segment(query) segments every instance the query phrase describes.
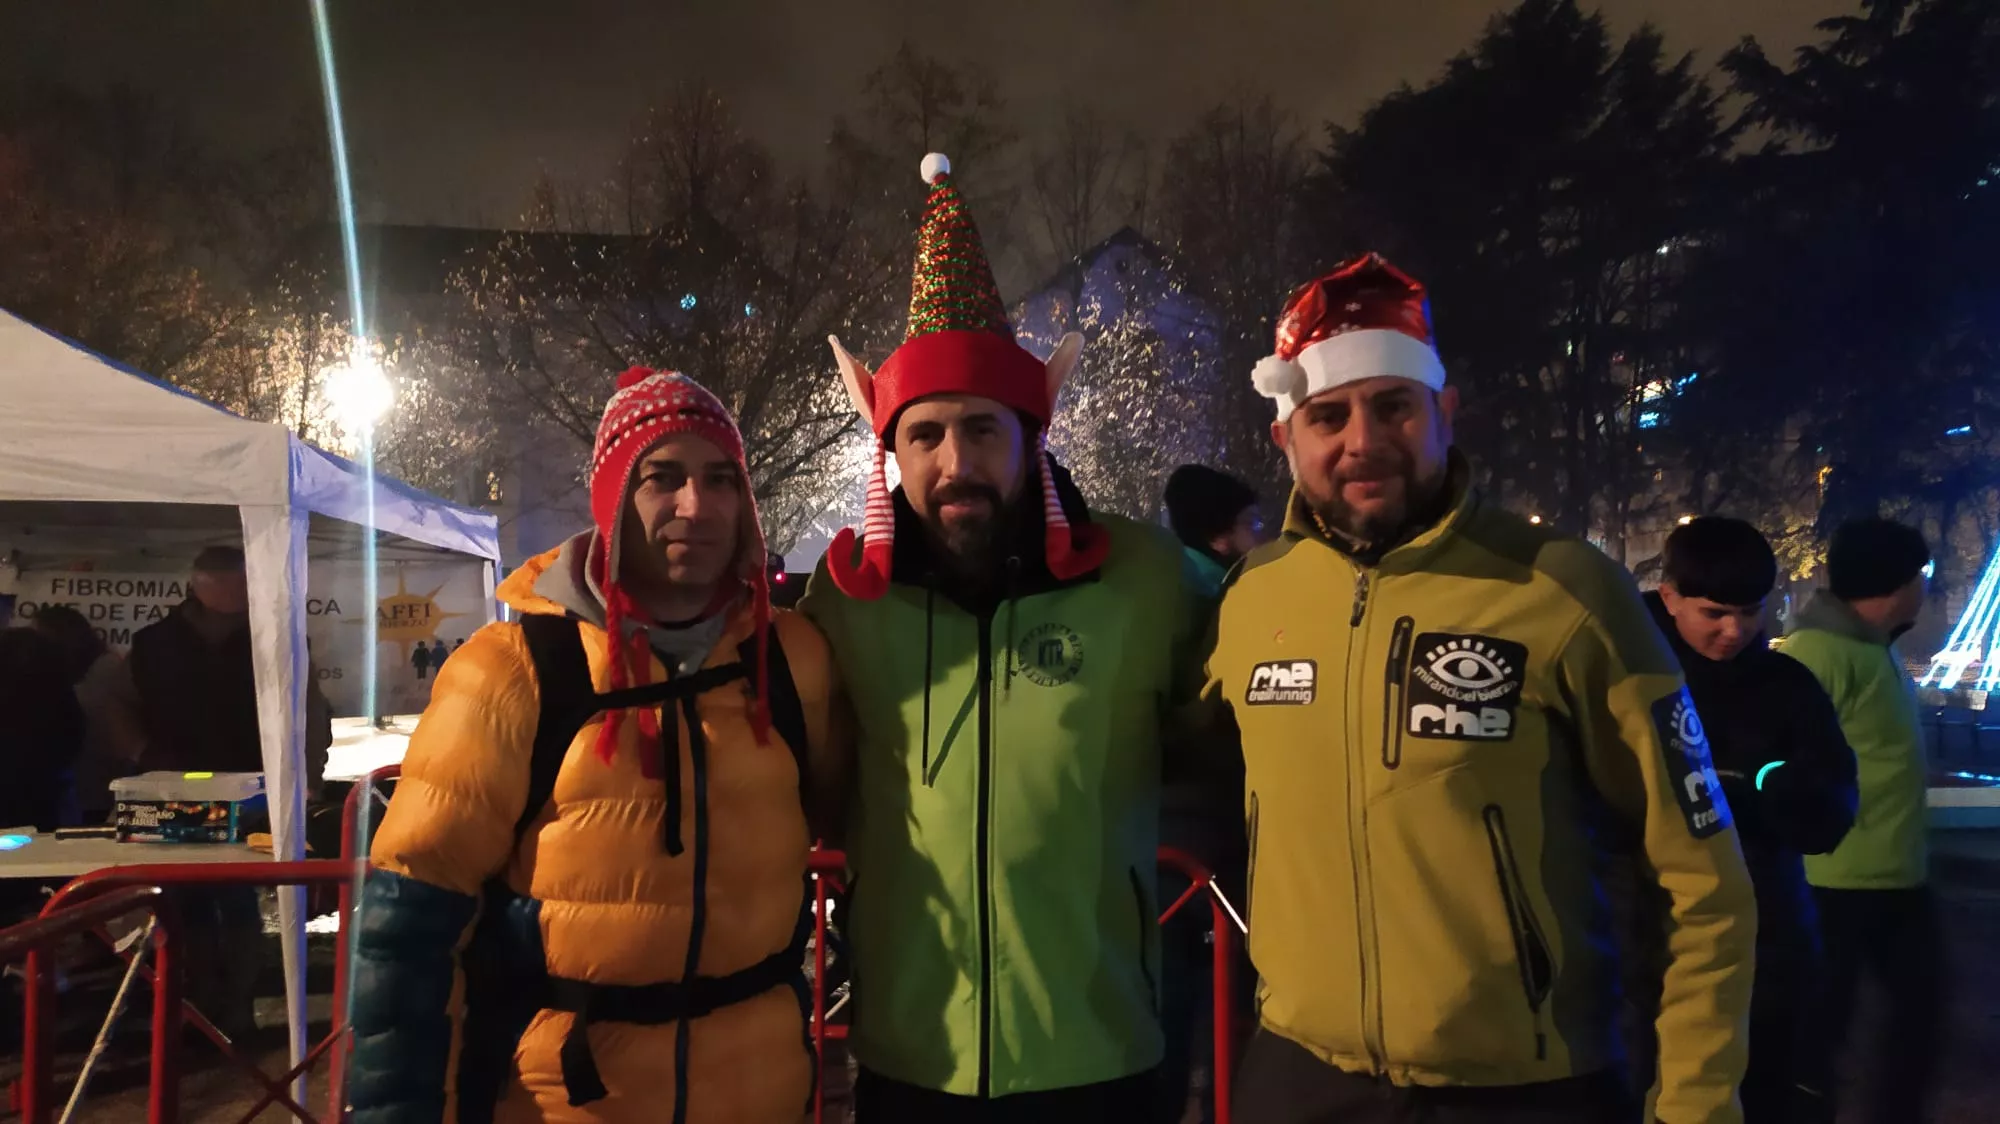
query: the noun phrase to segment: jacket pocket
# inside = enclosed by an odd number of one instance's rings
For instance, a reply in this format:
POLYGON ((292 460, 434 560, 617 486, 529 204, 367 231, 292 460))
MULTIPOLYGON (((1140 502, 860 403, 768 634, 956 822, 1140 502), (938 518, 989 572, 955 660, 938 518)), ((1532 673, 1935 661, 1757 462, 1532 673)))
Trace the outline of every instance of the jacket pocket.
POLYGON ((1143 881, 1137 868, 1128 868, 1128 875, 1133 896, 1137 923, 1138 963, 1148 991, 1150 1009, 1157 1016, 1160 1010, 1159 993, 1156 975, 1147 955, 1152 928, 1158 924, 1156 916, 1149 909, 1143 881))
POLYGON ((1539 1061, 1546 1059, 1546 1036, 1542 1021, 1542 1011, 1553 985, 1553 960, 1547 941, 1531 907, 1531 900, 1507 831, 1503 808, 1496 804, 1488 804, 1481 811, 1494 863, 1497 881, 1513 941, 1524 996, 1535 1026, 1536 1056, 1539 1061))
POLYGON ((1399 767, 1403 737, 1405 685, 1409 653, 1415 620, 1409 616, 1401 616, 1394 623, 1386 672, 1382 736, 1382 760, 1385 768, 1392 770, 1399 767))

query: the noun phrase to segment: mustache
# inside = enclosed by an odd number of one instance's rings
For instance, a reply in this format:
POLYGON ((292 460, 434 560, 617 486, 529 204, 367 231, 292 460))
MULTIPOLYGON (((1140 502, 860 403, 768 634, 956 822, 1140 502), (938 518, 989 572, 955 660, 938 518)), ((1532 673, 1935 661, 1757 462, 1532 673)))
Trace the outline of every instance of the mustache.
POLYGON ((1410 473, 1410 466, 1406 459, 1395 456, 1384 456, 1363 461, 1350 466, 1342 465, 1334 467, 1332 475, 1337 482, 1372 482, 1407 477, 1410 473))
POLYGON ((967 502, 973 500, 985 500, 996 513, 1002 506, 1002 497, 997 489, 987 485, 969 482, 946 484, 933 491, 930 497, 933 510, 946 504, 967 502))

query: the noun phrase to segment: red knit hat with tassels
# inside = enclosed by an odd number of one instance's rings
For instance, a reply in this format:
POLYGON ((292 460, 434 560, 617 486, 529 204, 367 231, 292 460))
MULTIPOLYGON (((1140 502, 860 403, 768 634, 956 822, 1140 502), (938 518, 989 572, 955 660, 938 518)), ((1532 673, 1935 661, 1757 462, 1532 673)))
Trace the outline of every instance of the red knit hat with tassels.
MULTIPOLYGON (((622 374, 598 428, 588 479, 597 547, 586 563, 604 598, 612 691, 647 684, 654 659, 643 629, 628 634, 627 622, 646 620, 623 586, 619 573, 621 536, 639 459, 655 445, 674 434, 691 433, 709 441, 736 463, 744 485, 735 574, 750 597, 756 641, 755 694, 750 715, 757 738, 762 743, 769 729, 767 648, 771 617, 764 539, 748 479, 742 435, 726 407, 710 392, 685 375, 636 367, 622 374)), ((660 775, 658 714, 651 707, 638 708, 646 776, 660 775)), ((624 711, 608 711, 595 748, 607 764, 616 752, 616 733, 624 711)), ((725 584, 710 611, 722 612, 740 591, 725 584)))
POLYGON ((934 152, 924 158, 920 173, 931 189, 919 231, 906 340, 871 378, 835 339, 830 340, 850 379, 850 388, 877 438, 867 493, 859 564, 855 560, 856 531, 844 528, 828 549, 829 572, 840 591, 859 600, 875 600, 887 592, 892 568, 894 520, 884 462, 901 408, 923 397, 955 393, 991 398, 1031 419, 1037 428, 1037 458, 1043 496, 1046 564, 1053 575, 1066 581, 1102 565, 1109 543, 1100 526, 1071 527, 1058 499, 1044 438, 1055 406, 1048 366, 1015 341, 975 224, 952 178, 948 158, 934 152))

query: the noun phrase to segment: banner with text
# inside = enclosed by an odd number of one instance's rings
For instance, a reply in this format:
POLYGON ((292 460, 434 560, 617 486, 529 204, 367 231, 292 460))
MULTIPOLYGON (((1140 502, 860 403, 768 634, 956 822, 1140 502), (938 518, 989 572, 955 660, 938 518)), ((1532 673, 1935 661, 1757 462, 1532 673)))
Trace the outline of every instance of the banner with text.
MULTIPOLYGON (((476 562, 392 562, 380 566, 375 613, 377 624, 377 714, 403 714, 423 711, 436 673, 451 652, 487 620, 482 566, 476 562)), ((114 650, 127 652, 137 631, 159 621, 190 596, 186 575, 74 570, 25 570, 20 573, 14 622, 26 626, 44 606, 62 604, 82 612, 114 650)), ((365 570, 361 562, 311 562, 306 603, 307 629, 316 677, 336 716, 360 715, 365 707, 365 570)))

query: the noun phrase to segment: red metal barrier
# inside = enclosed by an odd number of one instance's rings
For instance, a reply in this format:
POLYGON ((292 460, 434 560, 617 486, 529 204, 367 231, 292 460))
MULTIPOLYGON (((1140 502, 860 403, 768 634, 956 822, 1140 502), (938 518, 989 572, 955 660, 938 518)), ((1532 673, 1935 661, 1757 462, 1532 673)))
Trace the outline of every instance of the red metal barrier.
POLYGON ((1213 873, 1183 850, 1163 846, 1158 849, 1158 863, 1186 876, 1192 884, 1161 914, 1160 923, 1165 924, 1197 894, 1205 894, 1209 901, 1213 934, 1212 953, 1212 1032, 1214 1057, 1212 1076, 1216 1124, 1230 1124, 1230 1104, 1234 1059, 1232 1055, 1234 1038, 1233 1015, 1234 920, 1215 887, 1213 873))
POLYGON ((332 1002, 334 1028, 329 1036, 329 1119, 338 1122, 345 1119, 345 1083, 350 1013, 347 1004, 351 953, 350 932, 356 917, 355 892, 367 869, 367 854, 361 847, 360 817, 363 809, 372 810, 372 802, 381 782, 400 777, 400 763, 375 769, 350 788, 345 799, 342 822, 341 860, 349 866, 351 876, 338 887, 338 917, 332 1002))
MULTIPOLYGON (((133 887, 155 891, 168 886, 236 886, 255 887, 335 883, 350 876, 351 865, 340 860, 252 861, 206 865, 146 864, 102 869, 78 877, 60 889, 43 908, 42 919, 49 922, 106 894, 133 887)), ((159 895, 153 903, 158 922, 154 931, 155 963, 149 974, 154 988, 151 1082, 148 1115, 149 1124, 174 1124, 178 1121, 179 1043, 183 1013, 179 958, 184 944, 180 924, 169 897, 159 895)), ((54 1110, 52 1021, 55 999, 52 975, 46 970, 47 947, 35 947, 28 952, 28 1007, 24 1037, 23 1124, 49 1124, 54 1110)), ((275 1080, 235 1052, 230 1041, 197 1010, 187 1008, 195 1025, 233 1061, 264 1087, 265 1095, 241 1120, 249 1121, 274 1102, 306 1124, 317 1124, 316 1118, 285 1091, 291 1082, 313 1066, 344 1027, 340 1025, 289 1072, 275 1080)))

